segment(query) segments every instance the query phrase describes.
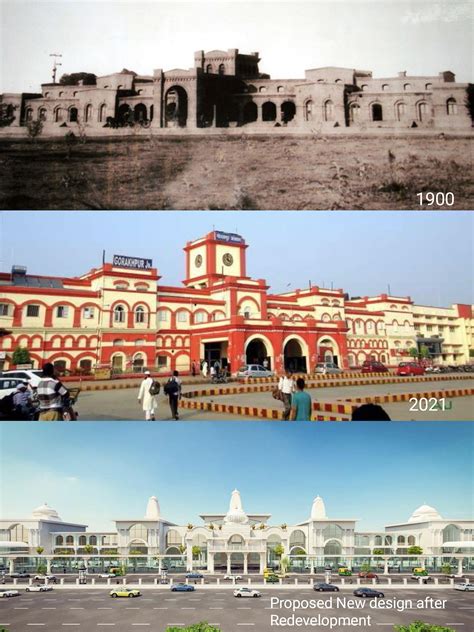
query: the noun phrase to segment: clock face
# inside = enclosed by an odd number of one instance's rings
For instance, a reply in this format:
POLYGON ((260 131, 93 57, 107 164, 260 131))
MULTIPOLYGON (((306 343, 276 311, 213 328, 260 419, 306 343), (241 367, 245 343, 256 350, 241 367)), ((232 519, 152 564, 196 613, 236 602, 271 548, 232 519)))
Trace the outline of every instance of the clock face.
POLYGON ((195 266, 199 268, 202 264, 203 258, 202 260, 202 255, 198 254, 195 259, 195 266))
POLYGON ((229 253, 225 253, 223 256, 223 263, 227 266, 231 266, 233 262, 233 258, 231 254, 229 253))

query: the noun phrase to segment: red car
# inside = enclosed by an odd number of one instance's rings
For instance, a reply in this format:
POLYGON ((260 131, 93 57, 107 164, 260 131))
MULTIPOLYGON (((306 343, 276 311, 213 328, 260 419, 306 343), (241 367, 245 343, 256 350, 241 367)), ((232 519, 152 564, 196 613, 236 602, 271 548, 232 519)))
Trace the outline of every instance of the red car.
POLYGON ((397 375, 404 376, 402 375, 409 376, 420 375, 424 375, 425 370, 423 366, 415 362, 401 362, 397 369, 397 375))
POLYGON ((367 360, 362 364, 361 369, 361 373, 370 373, 374 372, 379 373, 387 373, 388 371, 387 367, 380 362, 372 360, 367 360))
POLYGON ((358 577, 362 578, 371 579, 378 579, 378 575, 375 573, 371 571, 366 572, 362 571, 358 573, 358 577))

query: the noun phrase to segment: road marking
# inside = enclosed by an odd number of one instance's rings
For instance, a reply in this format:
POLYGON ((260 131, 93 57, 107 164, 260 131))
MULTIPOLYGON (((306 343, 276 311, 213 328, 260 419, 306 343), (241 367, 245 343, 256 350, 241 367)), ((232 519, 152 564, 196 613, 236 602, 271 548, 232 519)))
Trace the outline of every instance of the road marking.
POLYGON ((15 607, 12 609, 17 610, 26 610, 30 608, 28 607, 15 607))
POLYGON ((96 609, 101 610, 112 610, 112 608, 110 607, 99 607, 96 609))
POLYGON ((237 623, 238 626, 253 626, 256 624, 254 623, 237 623))
POLYGON ((54 607, 42 607, 42 610, 55 610, 58 608, 54 607))
POLYGON ((68 609, 73 610, 82 610, 85 608, 83 607, 71 607, 68 609))
POLYGON ((115 626, 115 623, 97 623, 97 626, 115 626))
POLYGON ((376 623, 376 625, 383 626, 393 626, 396 624, 394 623, 376 623))
POLYGON ((249 607, 237 607, 238 610, 251 610, 251 608, 249 607))
POLYGON ((194 610, 197 608, 193 607, 183 607, 180 609, 185 610, 194 610))
POLYGON ((445 625, 462 626, 464 626, 464 623, 455 623, 449 622, 451 623, 446 622, 448 623, 444 624, 445 625))
POLYGON ((208 609, 213 610, 221 610, 224 608, 222 607, 211 607, 208 609))
POLYGON ((45 626, 45 623, 28 623, 27 626, 45 626))
POLYGON ((131 610, 138 610, 141 608, 137 607, 127 607, 124 609, 131 610))
POLYGON ((78 623, 62 623, 63 626, 79 626, 82 624, 78 623))
POLYGON ((149 623, 132 623, 132 626, 148 626, 151 624, 149 623))

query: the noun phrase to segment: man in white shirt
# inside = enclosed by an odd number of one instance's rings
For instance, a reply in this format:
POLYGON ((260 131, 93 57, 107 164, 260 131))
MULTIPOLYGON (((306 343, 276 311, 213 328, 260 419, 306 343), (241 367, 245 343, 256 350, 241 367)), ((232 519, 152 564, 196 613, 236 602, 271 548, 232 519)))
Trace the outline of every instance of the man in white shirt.
POLYGON ((158 406, 157 396, 160 389, 158 382, 155 386, 155 381, 151 376, 150 371, 144 371, 144 378, 140 386, 138 397, 138 401, 142 406, 143 410, 145 413, 145 420, 155 421, 155 411, 158 406))
POLYGON ((284 406, 284 414, 283 416, 284 420, 288 420, 290 416, 291 408, 291 399, 292 395, 295 391, 295 385, 290 371, 286 368, 284 375, 281 376, 279 382, 279 386, 278 386, 284 406))

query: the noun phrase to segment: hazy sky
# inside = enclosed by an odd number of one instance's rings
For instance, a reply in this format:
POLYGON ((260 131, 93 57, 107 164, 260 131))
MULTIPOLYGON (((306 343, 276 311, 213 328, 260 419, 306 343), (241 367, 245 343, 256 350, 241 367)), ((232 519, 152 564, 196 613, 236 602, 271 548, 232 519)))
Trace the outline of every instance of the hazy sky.
POLYGON ((142 74, 151 74, 154 68, 188 68, 194 66, 193 55, 196 50, 239 48, 243 52, 259 51, 262 57, 260 69, 275 78, 303 78, 305 69, 324 66, 337 66, 373 70, 375 76, 391 76, 405 69, 410 74, 434 75, 443 70, 452 70, 462 82, 472 81, 472 3, 453 0, 437 2, 430 0, 407 1, 401 0, 344 0, 297 2, 259 1, 175 2, 121 2, 106 0, 88 2, 65 0, 60 2, 12 0, 0 0, 1 54, 0 92, 38 91, 40 84, 51 81, 52 53, 63 54, 58 74, 85 71, 101 75, 127 68, 142 74))
POLYGON ((140 422, 82 422, 74 424, 0 424, 0 517, 25 518, 45 500, 65 520, 88 524, 91 529, 113 530, 112 519, 143 518, 149 496, 157 495, 163 517, 179 524, 200 524, 199 513, 227 511, 232 490, 239 488, 245 512, 272 513, 271 524, 302 522, 309 517, 313 498, 319 494, 324 499, 328 516, 335 518, 358 518, 358 529, 381 529, 387 524, 407 520, 416 508, 425 503, 433 506, 447 519, 473 518, 472 454, 474 426, 468 423, 409 423, 305 424, 209 422, 152 424, 140 422))
POLYGON ((386 291, 389 283, 392 295, 410 296, 419 304, 450 306, 453 302, 473 303, 473 259, 474 215, 469 212, 281 212, 245 212, 241 211, 165 212, 128 211, 122 212, 73 211, 53 212, 5 212, 0 212, 0 270, 8 272, 13 264, 26 265, 29 273, 57 276, 79 276, 102 263, 102 250, 106 249, 106 260, 111 262, 113 254, 152 258, 162 277, 161 284, 180 285, 185 276, 185 244, 215 229, 242 234, 247 243, 247 275, 266 279, 273 292, 282 292, 308 286, 310 279, 315 286, 341 288, 352 295, 377 295, 386 291))

